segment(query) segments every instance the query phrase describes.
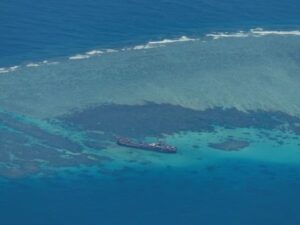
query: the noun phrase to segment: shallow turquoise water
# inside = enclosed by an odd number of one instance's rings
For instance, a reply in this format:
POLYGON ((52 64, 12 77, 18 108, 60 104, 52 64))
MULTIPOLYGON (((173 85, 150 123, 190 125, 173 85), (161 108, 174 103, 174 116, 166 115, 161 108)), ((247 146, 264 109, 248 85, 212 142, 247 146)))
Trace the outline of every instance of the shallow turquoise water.
MULTIPOLYGON (((130 159, 154 161, 149 165, 116 161, 117 166, 107 165, 100 165, 92 171, 72 170, 53 177, 33 179, 17 180, 2 185, 1 192, 1 217, 12 224, 17 223, 20 219, 25 220, 33 224, 48 223, 63 224, 67 221, 71 223, 86 224, 152 224, 158 221, 163 224, 197 224, 201 222, 211 224, 298 224, 300 220, 297 211, 297 207, 299 200, 299 163, 294 161, 290 157, 287 161, 273 153, 280 150, 284 151, 284 148, 274 147, 266 143, 255 152, 254 148, 244 149, 244 152, 226 153, 211 149, 196 149, 183 148, 179 145, 185 145, 184 139, 190 138, 195 135, 191 135, 176 139, 180 148, 179 157, 148 155, 144 152, 131 154, 130 159), (265 154, 272 159, 261 158, 265 154), (253 156, 250 160, 244 155, 253 156), (15 198, 19 203, 15 205, 15 198), (17 212, 18 218, 14 216, 17 212)), ((299 157, 299 150, 285 149, 291 152, 295 151, 294 157, 299 157)))

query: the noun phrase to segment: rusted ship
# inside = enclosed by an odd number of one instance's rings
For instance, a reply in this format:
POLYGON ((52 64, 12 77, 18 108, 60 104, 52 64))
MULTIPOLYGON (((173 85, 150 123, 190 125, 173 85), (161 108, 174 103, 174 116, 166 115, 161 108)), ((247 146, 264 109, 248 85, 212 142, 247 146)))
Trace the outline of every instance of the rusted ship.
POLYGON ((127 138, 117 138, 117 144, 121 146, 124 146, 132 148, 141 149, 146 150, 159 152, 164 153, 176 153, 177 151, 176 147, 168 145, 162 142, 148 143, 139 143, 134 141, 127 138))

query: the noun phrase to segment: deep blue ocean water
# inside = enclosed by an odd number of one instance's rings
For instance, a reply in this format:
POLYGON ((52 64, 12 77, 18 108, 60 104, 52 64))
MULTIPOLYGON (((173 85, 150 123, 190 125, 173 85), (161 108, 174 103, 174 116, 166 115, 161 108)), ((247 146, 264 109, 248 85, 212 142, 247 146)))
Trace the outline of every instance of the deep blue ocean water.
MULTIPOLYGON (((162 224, 185 224, 192 225, 201 223, 212 224, 236 225, 241 224, 249 225, 254 224, 299 224, 300 220, 298 213, 299 189, 298 175, 290 175, 292 168, 278 168, 276 175, 261 174, 257 171, 250 175, 237 172, 225 175, 232 175, 236 177, 230 178, 223 177, 216 172, 210 172, 210 178, 200 178, 196 175, 182 175, 174 178, 175 174, 169 172, 167 176, 155 174, 153 178, 149 173, 146 177, 136 177, 126 178, 117 182, 105 181, 100 181, 87 177, 79 179, 69 183, 61 183, 57 180, 51 181, 43 180, 43 185, 17 183, 5 189, 1 187, 1 218, 4 224, 17 224, 21 223, 38 225, 39 224, 84 224, 93 225, 102 224, 106 225, 113 224, 132 224, 132 225, 157 223, 162 224)), ((255 169, 255 165, 251 167, 247 169, 255 169)))
POLYGON ((210 0, 188 0, 184 1, 170 0, 156 0, 152 1, 146 0, 117 0, 105 1, 101 0, 75 1, 68 0, 64 1, 55 0, 51 1, 44 0, 38 1, 4 0, 0 2, 0 55, 1 59, 0 66, 13 65, 20 62, 45 59, 77 53, 98 47, 110 48, 127 46, 131 44, 142 43, 152 40, 159 40, 163 38, 178 37, 184 35, 196 35, 219 31, 231 31, 246 30, 257 27, 281 29, 299 29, 299 1, 295 0, 281 1, 274 0, 264 1, 257 0, 251 1, 228 0, 224 1, 210 0))
MULTIPOLYGON (((97 103, 137 104, 141 98, 152 101, 188 106, 198 109, 198 99, 209 99, 200 104, 224 106, 231 102, 259 109, 289 113, 297 112, 299 104, 297 95, 299 64, 299 34, 295 37, 278 36, 234 40, 229 38, 223 42, 209 42, 204 48, 198 43, 154 49, 140 53, 121 51, 115 55, 104 55, 99 62, 97 58, 75 61, 63 58, 95 49, 119 49, 164 39, 176 39, 183 36, 198 38, 216 32, 229 32, 248 31, 253 28, 261 28, 265 30, 288 31, 300 29, 300 2, 296 0, 279 1, 275 0, 260 1, 230 0, 152 0, 93 0, 37 1, 1 0, 0 5, 0 67, 23 65, 14 73, 0 73, 0 143, 0 152, 8 148, 4 143, 12 138, 15 149, 23 145, 24 149, 29 150, 22 138, 10 136, 12 131, 25 137, 29 136, 34 140, 30 144, 39 139, 57 143, 59 150, 65 150, 59 145, 65 141, 49 134, 55 133, 81 143, 84 131, 69 130, 47 120, 72 112, 73 108, 84 108, 97 103), (233 92, 224 92, 223 105, 213 95, 220 96, 217 89, 198 89, 192 84, 211 82, 209 74, 204 80, 194 80, 198 70, 203 74, 207 71, 217 75, 224 71, 223 87, 231 90, 241 85, 233 78, 232 87, 226 82, 243 72, 251 74, 252 68, 258 82, 251 87, 258 98, 233 92), (34 62, 40 63, 44 60, 59 61, 58 67, 24 66, 34 62), (14 113, 26 114, 15 121, 2 115, 2 109, 14 113), (188 57, 198 56, 205 65, 197 68, 198 63, 188 57), (22 119, 41 128, 23 126, 22 119), (192 74, 190 79, 179 79, 182 74, 192 74), (259 82, 260 74, 268 74, 259 82), (236 95, 247 100, 238 101, 236 95), (157 83, 160 88, 151 90, 157 83), (268 90, 266 97, 263 90, 268 90)), ((182 139, 175 137, 171 142, 179 146, 179 156, 146 155, 142 153, 110 151, 104 152, 104 156, 112 156, 114 162, 86 169, 80 165, 55 174, 45 172, 36 177, 18 176, 3 169, 6 165, 1 164, 1 172, 12 175, 0 182, 0 223, 4 225, 26 224, 31 225, 146 225, 150 224, 167 225, 300 225, 300 216, 298 212, 300 196, 300 172, 299 139, 288 132, 281 136, 284 143, 271 142, 266 138, 258 139, 247 136, 252 146, 240 152, 220 153, 201 144, 213 140, 218 136, 232 136, 226 133, 205 134, 199 139, 184 133, 182 139), (190 146, 197 140, 201 140, 199 152, 190 146)), ((257 128, 254 132, 258 136, 265 132, 268 125, 257 128)), ((185 114, 175 114, 177 122, 185 114)), ((31 166, 21 164, 30 172, 31 166)), ((232 135, 237 136, 244 132, 238 131, 232 135)), ((250 77, 245 83, 253 83, 250 77)))

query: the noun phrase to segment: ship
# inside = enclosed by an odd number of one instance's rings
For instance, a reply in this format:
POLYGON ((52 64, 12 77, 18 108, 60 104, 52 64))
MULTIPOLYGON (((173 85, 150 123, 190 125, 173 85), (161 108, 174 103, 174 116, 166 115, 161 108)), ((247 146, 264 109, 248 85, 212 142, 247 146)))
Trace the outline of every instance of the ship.
POLYGON ((158 152, 165 153, 176 153, 177 151, 176 147, 168 145, 162 142, 148 143, 142 143, 136 142, 127 138, 117 138, 117 143, 118 145, 127 147, 132 148, 141 149, 145 150, 158 152))

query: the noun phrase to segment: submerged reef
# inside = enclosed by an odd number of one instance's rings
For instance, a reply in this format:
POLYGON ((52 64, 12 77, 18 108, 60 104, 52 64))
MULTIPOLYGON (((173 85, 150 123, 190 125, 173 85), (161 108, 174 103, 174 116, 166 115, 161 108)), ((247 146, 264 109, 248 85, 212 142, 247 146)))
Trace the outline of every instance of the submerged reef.
POLYGON ((149 102, 143 105, 127 105, 109 104, 88 108, 82 111, 72 113, 58 118, 65 123, 85 130, 100 131, 110 134, 125 136, 135 138, 141 138, 149 136, 157 136, 165 134, 172 134, 184 131, 192 131, 196 132, 207 131, 213 131, 216 126, 228 128, 242 128, 275 129, 287 129, 300 135, 300 128, 296 125, 300 123, 300 118, 294 117, 281 112, 253 111, 243 112, 234 108, 226 109, 218 107, 201 111, 187 108, 180 106, 168 104, 158 104, 149 102))
MULTIPOLYGON (((143 105, 123 105, 111 104, 96 106, 80 111, 74 111, 56 118, 46 119, 35 119, 7 112, 0 112, 0 176, 7 177, 19 177, 48 172, 52 169, 58 168, 101 165, 114 159, 101 154, 101 150, 115 147, 114 136, 123 136, 142 140, 148 137, 161 137, 182 132, 215 132, 217 127, 223 127, 228 129, 241 128, 254 128, 268 130, 274 130, 278 129, 299 134, 300 119, 280 112, 253 111, 243 112, 233 108, 232 109, 214 108, 200 111, 169 104, 147 103, 143 105)), ((234 136, 224 142, 210 143, 210 147, 228 151, 234 151, 239 150, 249 145, 247 141, 236 140, 234 136)), ((193 148, 199 148, 195 144, 193 148)))
POLYGON ((238 151, 248 146, 249 146, 250 143, 247 141, 239 140, 229 139, 227 140, 222 142, 216 143, 209 143, 208 146, 212 148, 227 151, 238 151))
POLYGON ((84 147, 81 143, 61 134, 55 134, 34 124, 30 123, 22 118, 18 118, 7 113, 0 113, 0 176, 9 177, 21 177, 41 172, 51 168, 64 167, 71 167, 83 165, 94 165, 111 159, 84 151, 84 147))

